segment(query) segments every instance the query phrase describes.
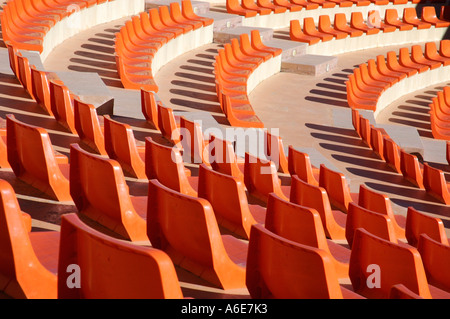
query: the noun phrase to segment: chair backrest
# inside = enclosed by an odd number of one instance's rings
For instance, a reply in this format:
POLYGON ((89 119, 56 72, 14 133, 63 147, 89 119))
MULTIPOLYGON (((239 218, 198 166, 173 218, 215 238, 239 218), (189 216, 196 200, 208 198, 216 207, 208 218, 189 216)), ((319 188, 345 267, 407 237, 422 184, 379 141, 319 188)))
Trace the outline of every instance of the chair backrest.
POLYGON ((147 179, 145 172, 145 163, 139 153, 133 131, 130 125, 111 119, 110 115, 104 115, 104 130, 105 148, 109 157, 119 162, 124 172, 129 176, 140 179, 147 179))
POLYGON ((282 197, 285 197, 281 189, 280 180, 277 173, 277 169, 274 163, 269 160, 264 160, 247 152, 245 154, 244 177, 244 181, 248 191, 251 195, 267 203, 268 195, 273 192, 282 197))
POLYGON ((274 134, 268 130, 264 130, 264 134, 266 143, 266 151, 267 155, 271 160, 272 162, 276 163, 279 172, 285 173, 289 173, 288 164, 288 160, 285 153, 282 138, 279 136, 274 134))
POLYGON ((349 275, 354 291, 368 298, 374 298, 379 299, 388 298, 392 286, 398 284, 402 284, 413 292, 425 298, 431 298, 430 292, 425 272, 419 252, 414 247, 402 244, 396 244, 373 235, 364 229, 358 227, 355 232, 351 254, 349 271, 349 275))
POLYGON ((342 299, 343 297, 334 266, 329 255, 326 251, 293 242, 275 234, 260 225, 254 225, 251 232, 247 262, 246 279, 248 289, 252 298, 261 299, 271 298, 294 299, 342 299), (280 268, 280 260, 286 261, 280 268))
POLYGON ((175 116, 172 109, 163 105, 161 102, 158 102, 158 125, 162 135, 168 140, 175 144, 180 143, 180 135, 178 127, 176 121, 175 116))
POLYGON ((179 149, 175 147, 162 145, 154 141, 150 136, 145 139, 145 170, 148 179, 156 179, 164 185, 169 188, 187 195, 197 196, 197 191, 192 188, 187 177, 182 156, 179 149))
POLYGON ((107 155, 104 143, 104 137, 102 127, 99 120, 95 106, 91 104, 86 103, 76 98, 74 100, 74 117, 75 127, 81 142, 88 147, 98 154, 103 155, 107 155))
POLYGON ((301 179, 309 183, 317 186, 319 185, 318 174, 317 175, 318 168, 313 166, 311 162, 309 154, 300 151, 296 149, 290 144, 288 152, 288 170, 291 175, 297 175, 301 179))
POLYGON ((352 247, 355 230, 359 228, 362 228, 366 230, 370 233, 386 240, 396 243, 398 242, 393 223, 387 215, 382 214, 366 209, 353 202, 348 205, 347 218, 345 230, 347 241, 350 247, 352 247))
POLYGON ((53 116, 53 113, 51 109, 50 92, 49 82, 48 75, 46 71, 37 70, 33 64, 31 67, 31 77, 32 89, 33 95, 36 101, 49 115, 53 116))
POLYGON ((123 172, 118 162, 84 150, 77 144, 70 145, 70 157, 71 161, 70 170, 70 191, 79 213, 90 218, 124 238, 133 241, 149 241, 146 232, 146 224, 145 220, 140 213, 135 210, 123 172))
POLYGON ((312 185, 300 179, 294 174, 291 179, 291 186, 290 201, 299 205, 315 209, 320 215, 325 232, 328 238, 335 239, 345 239, 345 228, 339 225, 335 219, 327 193, 325 189, 321 187, 312 185))
POLYGON ((228 140, 219 138, 211 134, 209 142, 209 162, 212 168, 216 171, 239 178, 240 180, 244 181, 243 173, 239 167, 236 154, 234 150, 234 147, 232 142, 228 140))
POLYGON ((141 110, 147 122, 153 125, 155 129, 159 130, 158 115, 158 107, 154 92, 147 90, 146 90, 142 88, 140 92, 141 92, 141 110))
MULTIPOLYGON (((10 184, 4 180, 0 180, 0 249, 2 253, 0 255, 0 278, 1 288, 4 293, 14 298, 35 298, 40 299, 57 298, 57 277, 42 265, 35 253, 29 236, 29 232, 24 223, 21 210, 14 190, 10 184)), ((51 258, 58 256, 48 256, 51 258)))
POLYGON ((423 180, 424 186, 428 194, 432 195, 434 197, 443 203, 450 204, 450 195, 447 186, 447 182, 443 171, 439 169, 432 167, 428 163, 424 163, 423 166, 424 170, 423 171, 423 180))
POLYGON ((15 175, 26 183, 43 192, 52 198, 61 201, 72 201, 69 190, 69 182, 66 176, 62 172, 56 160, 53 146, 49 134, 45 129, 24 123, 16 119, 14 115, 11 114, 6 116, 7 124, 7 146, 8 160, 15 175))
POLYGON ((57 121, 72 133, 77 134, 75 127, 75 123, 73 105, 73 101, 75 97, 70 91, 67 86, 66 87, 62 81, 54 80, 49 80, 50 94, 50 102, 51 108, 53 115, 57 121))
POLYGON ((424 190, 423 179, 423 173, 417 155, 407 153, 404 149, 400 149, 400 167, 404 178, 417 187, 424 190))
POLYGON ((210 203, 205 199, 182 194, 166 187, 153 178, 149 183, 148 197, 149 201, 147 216, 147 230, 152 246, 167 252, 175 264, 185 268, 189 271, 215 285, 225 289, 241 288, 245 287, 245 269, 239 266, 232 261, 225 249, 213 209, 210 203))
POLYGON ((321 163, 320 168, 319 186, 325 189, 328 195, 329 200, 331 205, 335 208, 344 212, 347 212, 349 204, 353 199, 350 192, 350 188, 348 184, 345 176, 343 173, 335 171, 329 168, 325 165, 321 163))
POLYGON ((131 298, 136 299, 176 299, 183 298, 183 296, 174 266, 167 254, 157 249, 131 244, 104 234, 88 226, 75 214, 62 215, 61 226, 60 252, 58 267, 58 299, 127 299, 131 298), (71 265, 77 265, 79 270, 78 287, 70 287, 67 283, 74 272, 69 271, 71 265))
POLYGON ((201 123, 194 120, 190 120, 182 116, 180 119, 180 135, 182 138, 181 142, 181 146, 183 149, 183 154, 187 160, 197 164, 204 163, 202 162, 208 163, 207 149, 206 148, 207 144, 204 139, 201 123))
POLYGON ((401 174, 400 159, 400 155, 399 146, 390 138, 384 135, 383 140, 383 151, 386 163, 390 167, 396 172, 401 174))
POLYGON ((250 211, 243 181, 238 178, 215 171, 209 168, 204 164, 199 165, 199 180, 198 197, 208 200, 213 207, 216 217, 218 223, 225 228, 242 237, 248 239, 250 235, 251 225, 255 224, 256 222, 250 211))
POLYGON ((24 57, 21 53, 20 51, 16 53, 18 70, 17 76, 22 85, 28 94, 34 99, 33 91, 32 89, 31 68, 28 58, 24 57))
POLYGON ((449 245, 448 239, 446 234, 444 225, 441 219, 419 211, 412 207, 408 207, 407 212, 405 228, 405 236, 407 240, 410 245, 417 247, 418 242, 421 234, 425 234, 432 239, 441 243, 445 245, 449 245))
POLYGON ((421 234, 418 241, 417 249, 420 253, 427 277, 428 283, 450 293, 450 276, 448 270, 448 266, 450 262, 450 246, 444 244, 431 238, 426 234, 421 234))

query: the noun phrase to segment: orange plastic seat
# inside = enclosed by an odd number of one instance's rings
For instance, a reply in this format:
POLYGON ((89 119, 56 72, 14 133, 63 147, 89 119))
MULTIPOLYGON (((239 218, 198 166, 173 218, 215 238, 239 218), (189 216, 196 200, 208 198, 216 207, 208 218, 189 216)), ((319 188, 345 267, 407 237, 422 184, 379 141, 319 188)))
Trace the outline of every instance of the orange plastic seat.
POLYGON ((288 170, 290 175, 294 175, 310 184, 317 186, 319 185, 320 169, 311 164, 311 161, 309 155, 296 149, 291 145, 290 145, 288 149, 288 170))
POLYGON ((431 166, 427 163, 424 163, 423 166, 424 167, 423 174, 423 182, 426 192, 441 202, 445 204, 450 204, 450 196, 449 187, 447 182, 443 171, 438 169, 431 166))
POLYGON ((371 210, 378 213, 386 215, 390 218, 394 226, 395 233, 398 239, 405 238, 405 233, 406 217, 398 214, 394 214, 391 203, 390 199, 387 195, 375 191, 370 189, 365 185, 361 183, 359 193, 358 205, 366 209, 371 210))
POLYGON ((74 112, 73 107, 75 95, 74 96, 62 81, 49 80, 50 98, 50 104, 53 115, 56 120, 71 133, 77 135, 77 132, 75 126, 74 112))
POLYGON ((316 26, 315 23, 314 18, 310 17, 305 17, 303 21, 303 33, 307 36, 316 37, 320 39, 320 41, 324 42, 331 41, 334 37, 333 35, 319 31, 316 26))
POLYGON ((274 0, 273 2, 275 5, 287 8, 288 11, 289 9, 289 12, 297 12, 302 10, 303 8, 303 6, 292 2, 288 0, 274 0))
POLYGON ((31 222, 29 226, 25 222, 24 215, 21 210, 14 190, 10 184, 4 180, 0 180, 0 250, 3 252, 0 256, 0 290, 8 296, 18 299, 57 299, 57 280, 59 245, 59 232, 53 231, 31 232, 31 222))
POLYGON ((49 80, 58 80, 56 74, 49 72, 37 70, 33 64, 31 67, 31 76, 32 92, 34 97, 36 101, 49 115, 54 116, 51 107, 51 102, 50 89, 49 80))
POLYGON ((145 247, 128 243, 103 234, 88 226, 76 215, 76 214, 72 213, 62 216, 61 225, 61 238, 60 243, 61 251, 59 255, 58 272, 58 299, 65 299, 182 299, 183 295, 174 266, 168 255, 162 251, 149 247, 145 247), (75 263, 80 269, 79 287, 69 287, 67 284, 72 274, 68 269, 75 263))
POLYGON ((450 293, 450 279, 448 271, 448 266, 450 263, 450 246, 437 241, 426 234, 422 234, 419 238, 417 249, 419 251, 423 264, 427 278, 428 283, 438 288, 450 293))
POLYGON ((350 37, 355 37, 362 36, 364 32, 361 30, 357 29, 353 27, 347 23, 347 19, 345 13, 336 13, 334 19, 334 28, 339 31, 347 33, 350 37))
POLYGON ((267 52, 271 53, 274 58, 282 53, 282 48, 270 47, 263 44, 259 30, 252 30, 251 33, 251 44, 254 49, 260 51, 267 52))
POLYGON ((162 135, 165 138, 172 143, 176 145, 180 142, 180 134, 179 130, 180 122, 180 117, 174 115, 173 109, 165 106, 160 102, 157 103, 158 109, 158 125, 162 135))
POLYGON ((241 0, 241 6, 245 9, 256 11, 258 15, 267 15, 271 13, 273 11, 269 8, 266 8, 261 6, 256 2, 258 1, 250 0, 241 0))
POLYGON ((8 160, 16 177, 53 199, 64 202, 67 201, 72 201, 69 190, 69 166, 67 156, 61 154, 57 155, 53 148, 50 137, 47 131, 42 128, 26 124, 16 119, 14 115, 11 114, 6 116, 7 126, 7 146, 8 160))
POLYGON ((251 112, 245 111, 242 112, 236 109, 234 105, 235 102, 226 94, 222 90, 221 95, 222 93, 223 107, 224 113, 230 125, 236 127, 265 128, 263 123, 258 116, 254 112, 252 108, 251 112))
POLYGON ((368 16, 367 23, 368 25, 374 28, 378 28, 380 30, 384 33, 394 32, 397 28, 395 26, 386 24, 383 20, 380 15, 380 11, 378 10, 369 10, 368 12, 368 16))
POLYGON ((434 240, 444 245, 449 245, 448 239, 446 234, 444 225, 441 219, 432 216, 426 213, 421 212, 411 206, 407 208, 407 213, 405 229, 405 235, 407 240, 410 245, 417 247, 419 241, 420 235, 425 234, 434 240))
POLYGON ((254 225, 252 229, 249 244, 246 272, 246 279, 247 287, 251 297, 255 299, 277 298, 282 299, 357 299, 361 296, 340 285, 333 263, 328 253, 324 250, 301 244, 286 239, 271 232, 260 225, 254 225), (289 261, 280 268, 280 260, 286 260, 287 257, 289 261))
POLYGON ((376 27, 372 25, 368 25, 364 20, 364 18, 362 12, 356 12, 356 11, 351 13, 350 22, 350 26, 353 28, 363 31, 366 35, 370 35, 377 34, 380 32, 380 28, 376 27))
POLYGON ((204 164, 199 165, 199 180, 198 197, 208 200, 213 208, 218 224, 228 230, 240 237, 248 240, 250 235, 250 229, 253 224, 264 224, 266 215, 265 213, 266 209, 259 205, 248 203, 245 187, 244 183, 238 178, 215 171, 209 168, 204 164))
POLYGON ((367 61, 367 65, 369 76, 372 78, 376 81, 380 82, 382 87, 386 88, 389 87, 398 82, 398 78, 380 73, 377 66, 375 59, 370 59, 367 61))
POLYGON ((335 267, 336 273, 339 278, 348 278, 348 267, 350 255, 350 250, 326 238, 320 215, 315 209, 303 206, 284 200, 272 193, 271 193, 268 200, 265 223, 265 228, 279 236, 297 243, 324 250, 329 253, 335 267))
POLYGON ((332 207, 347 213, 349 205, 352 202, 358 203, 358 193, 352 193, 348 184, 346 178, 344 174, 336 171, 334 171, 323 164, 320 164, 319 186, 325 189, 328 195, 329 200, 332 207))
POLYGON ((244 33, 239 36, 241 50, 246 54, 251 56, 255 56, 260 58, 264 60, 265 61, 269 60, 273 56, 271 52, 262 51, 255 48, 251 45, 250 36, 246 33, 244 33))
POLYGON ((291 181, 291 188, 290 201, 296 204, 312 208, 317 210, 322 220, 322 222, 327 238, 335 240, 345 240, 345 234, 346 214, 340 211, 332 209, 328 197, 326 190, 321 187, 311 185, 301 180, 294 174, 291 181))
POLYGON ((288 159, 285 153, 284 148, 283 142, 281 137, 272 133, 270 130, 264 130, 264 134, 266 145, 266 150, 267 156, 277 165, 279 173, 289 173, 288 164, 288 159))
POLYGON ((171 147, 159 144, 150 137, 145 138, 145 171, 148 179, 156 179, 167 187, 181 193, 192 196, 197 196, 198 180, 198 176, 191 176, 189 170, 185 168, 183 159, 179 149, 175 147, 171 147))
POLYGON ((241 159, 235 154, 234 147, 232 142, 225 139, 218 138, 211 134, 210 137, 209 146, 210 164, 213 169, 218 172, 235 177, 244 182, 244 173, 245 159, 241 159))
POLYGON ((421 46, 419 45, 413 45, 411 48, 411 58, 413 62, 429 66, 430 70, 436 69, 442 66, 442 63, 438 61, 430 60, 425 57, 421 46))
POLYGON ((424 6, 423 8, 422 6, 421 19, 422 21, 430 24, 437 28, 444 27, 449 27, 450 25, 450 21, 445 21, 447 20, 440 19, 437 17, 436 10, 434 6, 424 6))
POLYGON ((320 42, 321 41, 320 37, 309 35, 304 32, 300 25, 300 21, 298 20, 291 20, 290 23, 290 39, 293 41, 303 42, 309 44, 307 45, 312 45, 320 42))
POLYGON ((104 142, 103 125, 103 117, 98 116, 95 106, 75 98, 74 101, 74 118, 75 128, 80 139, 80 145, 87 147, 91 151, 101 155, 107 155, 104 142))
POLYGON ((17 68, 18 70, 17 77, 20 82, 25 90, 29 95, 31 98, 35 99, 33 94, 32 87, 31 71, 31 67, 29 63, 29 60, 25 57, 19 52, 16 53, 17 61, 17 68))
POLYGON ((203 27, 203 22, 201 21, 189 19, 182 15, 181 7, 180 3, 176 2, 172 2, 174 3, 170 3, 170 13, 171 19, 177 23, 179 25, 190 25, 192 26, 192 30, 197 30, 202 27, 203 27))
POLYGON ((311 1, 305 0, 291 0, 291 3, 293 3, 297 5, 300 5, 307 10, 313 10, 319 8, 319 4, 311 1))
POLYGON ((258 11, 251 9, 251 10, 246 8, 241 4, 239 0, 227 0, 226 2, 226 6, 227 12, 231 14, 235 14, 243 16, 247 18, 252 17, 256 17, 254 16, 258 15, 258 11))
POLYGON ((396 72, 400 72, 404 73, 409 77, 414 75, 418 73, 418 72, 417 68, 413 68, 408 66, 406 66, 400 63, 397 57, 397 54, 393 51, 389 51, 387 54, 387 65, 389 69, 396 72))
POLYGON ((345 228, 346 239, 350 248, 352 247, 355 230, 359 228, 362 228, 374 235, 394 243, 398 243, 398 239, 395 233, 393 221, 386 215, 382 214, 366 209, 351 201, 347 213, 347 220, 345 228))
POLYGON ((400 149, 400 167, 404 178, 416 187, 421 188, 419 189, 424 189, 423 180, 423 166, 418 160, 417 156, 408 153, 402 149, 400 149))
POLYGON ((412 7, 408 7, 410 8, 404 8, 403 15, 403 20, 404 22, 412 25, 418 29, 428 29, 431 27, 431 23, 426 22, 418 18, 416 10, 416 8, 412 7))
POLYGON ((346 38, 348 35, 348 33, 341 31, 336 30, 331 24, 331 20, 329 15, 320 15, 319 17, 318 26, 318 30, 323 33, 326 33, 331 35, 337 40, 346 38))
POLYGON ((277 173, 277 168, 273 162, 269 160, 264 160, 247 152, 245 154, 244 177, 244 182, 250 195, 266 203, 268 199, 268 195, 273 192, 282 198, 288 199, 290 195, 290 185, 281 185, 281 181, 277 173))
POLYGON ((154 92, 149 90, 141 89, 141 110, 147 122, 151 124, 155 129, 159 130, 158 115, 158 107, 154 92))
POLYGON ((388 76, 390 77, 397 78, 397 82, 402 80, 406 78, 408 76, 406 73, 398 71, 393 70, 388 67, 387 62, 385 56, 379 54, 376 58, 376 63, 378 70, 378 72, 382 75, 388 76))
POLYGON ((113 232, 115 236, 133 241, 149 241, 146 232, 146 215, 147 196, 131 196, 122 169, 117 161, 84 151, 78 144, 71 144, 70 149, 71 166, 70 191, 80 215, 84 216, 108 229, 113 232))
POLYGON ((393 243, 373 235, 360 227, 355 232, 351 255, 349 273, 354 291, 370 299, 380 299, 389 298, 392 287, 399 284, 403 285, 414 293, 426 299, 437 298, 449 298, 450 294, 433 286, 428 283, 425 271, 420 254, 414 247, 399 243, 393 243), (370 278, 377 275, 382 277, 378 280, 370 278))
POLYGON ((448 66, 450 63, 450 57, 447 57, 443 56, 439 53, 435 42, 429 42, 425 43, 425 50, 424 54, 426 59, 433 61, 437 61, 442 63, 443 66, 448 66))
POLYGON ((211 18, 198 16, 194 11, 192 7, 192 4, 190 0, 183 0, 181 1, 181 5, 182 15, 187 19, 197 21, 201 21, 204 27, 211 25, 215 21, 211 18))
POLYGON ((386 164, 397 173, 402 174, 401 168, 400 149, 398 145, 388 136, 383 136, 383 152, 386 164))
POLYGON ((109 158, 113 159, 120 163, 122 169, 126 175, 139 179, 143 179, 147 180, 147 177, 145 173, 145 147, 143 143, 140 143, 135 139, 133 131, 130 125, 111 119, 110 115, 104 115, 104 130, 105 148, 109 158))
POLYGON ((376 97, 374 97, 370 99, 363 98, 358 95, 360 93, 359 89, 356 88, 354 76, 353 74, 349 74, 349 79, 346 83, 346 92, 348 105, 353 109, 360 109, 375 110, 376 108, 377 101, 376 97))
POLYGON ((147 228, 149 237, 153 247, 165 251, 171 258, 173 263, 191 272, 212 284, 225 290, 241 288, 245 288, 245 267, 248 245, 231 235, 221 235, 219 229, 212 206, 207 200, 186 195, 170 189, 159 183, 155 178, 149 181, 149 191, 148 195, 149 201, 147 217, 148 224, 147 228))
POLYGON ((394 26, 401 31, 404 31, 411 30, 415 27, 412 24, 404 22, 399 18, 397 9, 393 8, 390 8, 385 10, 385 22, 387 25, 394 26))
POLYGON ((383 129, 375 127, 376 126, 371 125, 370 128, 370 142, 372 149, 377 156, 381 159, 385 161, 384 152, 384 142, 383 138, 386 134, 386 133, 383 129))

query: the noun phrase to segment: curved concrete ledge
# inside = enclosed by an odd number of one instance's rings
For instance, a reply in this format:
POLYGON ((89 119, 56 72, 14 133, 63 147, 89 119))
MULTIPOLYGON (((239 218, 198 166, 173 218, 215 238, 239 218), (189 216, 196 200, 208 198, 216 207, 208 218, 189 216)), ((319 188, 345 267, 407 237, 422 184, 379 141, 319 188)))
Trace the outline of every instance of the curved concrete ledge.
POLYGON ((370 10, 378 10, 381 16, 384 16, 385 10, 388 9, 396 9, 400 18, 402 17, 404 8, 417 6, 417 4, 410 2, 403 4, 396 4, 390 3, 386 5, 376 5, 373 3, 367 6, 359 6, 353 5, 349 7, 341 7, 337 6, 333 8, 324 8, 320 7, 312 10, 303 10, 296 12, 292 12, 288 10, 284 13, 271 13, 268 15, 256 15, 255 17, 243 18, 242 23, 243 26, 256 27, 262 27, 275 29, 279 29, 289 27, 290 21, 293 20, 302 20, 306 17, 312 17, 317 22, 320 15, 326 15, 333 16, 338 13, 344 13, 349 19, 352 12, 362 12, 366 17, 370 10))
POLYGON ((75 5, 68 6, 67 10, 74 13, 55 24, 44 36, 42 52, 40 52, 42 62, 44 62, 53 49, 69 38, 81 32, 100 24, 108 22, 128 16, 137 14, 145 9, 145 0, 112 0, 114 1, 109 1, 89 7, 81 9, 75 5))
POLYGON ((262 82, 267 79, 281 71, 281 59, 282 57, 281 54, 268 60, 262 63, 249 77, 247 81, 247 95, 249 95, 252 91, 255 88, 262 82))

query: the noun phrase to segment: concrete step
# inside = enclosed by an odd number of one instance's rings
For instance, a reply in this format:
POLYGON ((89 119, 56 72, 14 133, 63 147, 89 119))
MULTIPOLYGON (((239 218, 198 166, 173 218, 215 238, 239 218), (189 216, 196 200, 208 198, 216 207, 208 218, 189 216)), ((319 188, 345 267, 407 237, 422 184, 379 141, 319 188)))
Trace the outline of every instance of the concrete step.
POLYGON ((337 63, 338 59, 334 56, 317 55, 307 54, 299 55, 287 59, 282 62, 281 71, 283 72, 287 72, 306 75, 319 76, 329 72, 337 67, 337 63))
POLYGON ((263 43, 268 46, 272 47, 281 48, 283 51, 282 56, 282 63, 284 62, 283 61, 287 61, 293 58, 301 56, 306 54, 306 50, 307 46, 305 43, 298 42, 286 40, 274 38, 271 39, 265 42, 263 39, 263 43))
POLYGON ((198 15, 205 17, 211 18, 214 19, 213 30, 214 33, 218 32, 220 33, 221 31, 242 26, 243 18, 242 16, 213 11, 209 11, 198 15))
POLYGON ((228 28, 214 33, 214 42, 219 43, 226 43, 230 42, 232 38, 239 38, 240 34, 248 34, 251 38, 251 30, 258 30, 261 36, 263 43, 267 43, 265 42, 273 39, 273 29, 269 28, 261 28, 251 27, 239 26, 234 28, 228 28))

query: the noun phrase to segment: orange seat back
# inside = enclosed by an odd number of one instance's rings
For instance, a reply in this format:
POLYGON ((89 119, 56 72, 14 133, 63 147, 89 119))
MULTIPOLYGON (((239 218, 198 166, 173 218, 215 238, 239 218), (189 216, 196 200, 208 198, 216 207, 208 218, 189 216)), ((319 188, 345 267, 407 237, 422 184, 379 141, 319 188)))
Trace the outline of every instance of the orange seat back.
POLYGON ((38 127, 26 124, 18 120, 12 115, 7 115, 7 146, 8 160, 15 175, 26 183, 43 192, 52 198, 61 201, 72 201, 69 189, 69 181, 63 174, 57 162, 49 134, 45 129, 38 127))
POLYGON ((70 191, 79 213, 97 222, 122 237, 132 241, 147 241, 146 228, 146 224, 145 219, 140 216, 145 215, 145 211, 138 214, 134 207, 129 193, 129 189, 120 165, 117 161, 84 151, 78 144, 72 144, 70 148, 70 156, 71 160, 70 171, 70 191))
POLYGON ((406 222, 405 229, 405 235, 407 240, 409 244, 416 247, 418 243, 421 234, 425 234, 432 239, 441 243, 442 244, 447 245, 449 244, 444 225, 441 219, 429 215, 425 213, 419 211, 412 207, 408 207, 407 212, 406 222))
POLYGON ((75 127, 75 123, 73 106, 73 102, 74 96, 63 82, 55 80, 49 80, 50 96, 50 103, 52 112, 56 120, 73 134, 77 134, 75 127))
POLYGON ((183 298, 183 296, 174 266, 168 255, 157 249, 135 245, 119 240, 96 231, 82 222, 76 214, 72 213, 62 216, 61 227, 61 252, 59 257, 58 274, 58 299, 140 299, 176 299, 183 298), (80 270, 79 287, 69 287, 67 283, 71 280, 72 272, 68 271, 70 265, 77 265, 80 270))
POLYGON ((286 299, 342 299, 343 297, 334 266, 328 253, 323 250, 293 242, 275 234, 260 225, 253 225, 249 243, 249 251, 247 260, 246 279, 248 289, 252 298, 259 299, 275 298, 286 299), (280 268, 280 260, 286 261, 280 268))
POLYGON ((225 249, 212 206, 207 200, 182 194, 172 190, 159 183, 155 178, 149 182, 149 190, 148 197, 152 204, 148 205, 147 222, 148 235, 153 247, 160 249, 167 252, 176 265, 183 267, 194 274, 223 289, 245 288, 245 269, 233 262, 225 249))

